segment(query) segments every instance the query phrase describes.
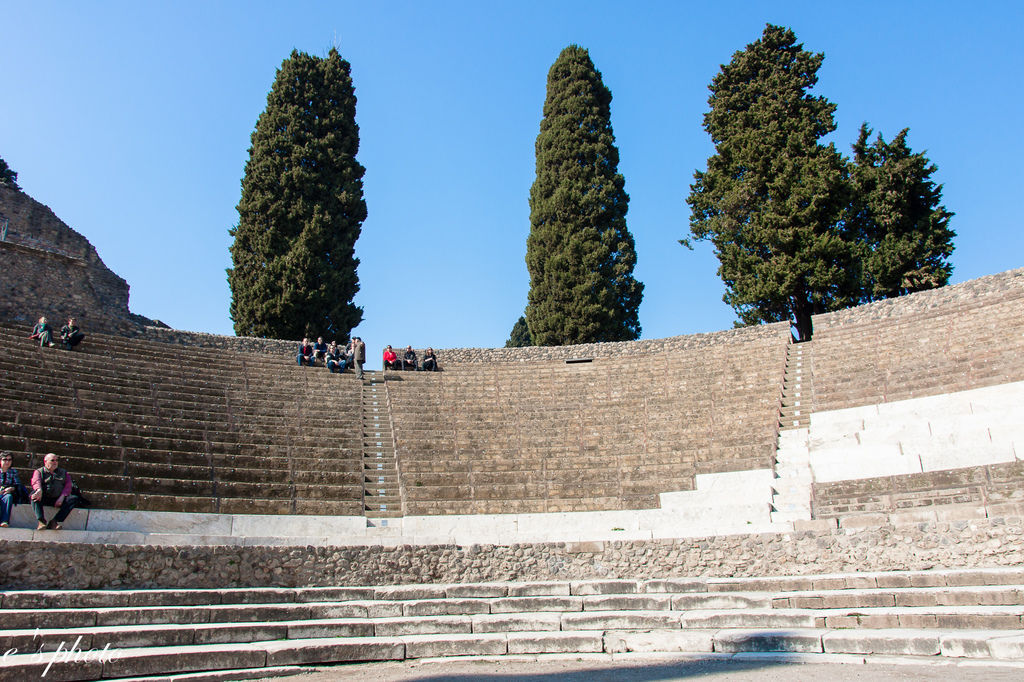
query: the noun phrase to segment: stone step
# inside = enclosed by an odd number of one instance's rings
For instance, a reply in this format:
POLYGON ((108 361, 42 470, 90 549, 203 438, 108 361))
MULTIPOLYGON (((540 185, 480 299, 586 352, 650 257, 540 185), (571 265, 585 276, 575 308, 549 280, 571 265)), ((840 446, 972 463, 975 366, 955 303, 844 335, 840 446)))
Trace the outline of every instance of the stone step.
POLYGON ((38 679, 81 680, 160 675, 193 671, 288 666, 361 661, 376 661, 463 656, 497 656, 530 654, 622 652, 677 652, 734 654, 764 652, 783 652, 807 654, 864 654, 898 656, 940 656, 1020 660, 1024 654, 1024 636, 1010 631, 958 632, 925 629, 903 630, 850 631, 821 628, 728 628, 711 630, 682 631, 674 629, 635 630, 525 631, 298 638, 242 643, 112 648, 74 657, 55 653, 11 653, 0 662, 0 674, 6 679, 38 679))

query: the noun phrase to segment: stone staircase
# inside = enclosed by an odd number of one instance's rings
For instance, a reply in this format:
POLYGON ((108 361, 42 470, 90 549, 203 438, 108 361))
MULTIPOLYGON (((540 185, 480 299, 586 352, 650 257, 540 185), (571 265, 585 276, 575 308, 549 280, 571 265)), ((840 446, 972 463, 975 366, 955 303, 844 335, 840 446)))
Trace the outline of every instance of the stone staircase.
POLYGON ((0 662, 0 680, 52 679, 82 680, 176 674, 197 671, 235 671, 230 679, 265 677, 283 667, 333 663, 446 657, 557 654, 681 653, 721 657, 752 652, 802 655, 801 661, 835 662, 834 653, 853 657, 889 656, 1020 661, 1024 659, 1024 567, 742 578, 668 578, 640 580, 603 580, 278 588, 47 591, 5 591, 0 602, 0 642, 7 653, 0 662))
POLYGON ((812 409, 813 389, 812 377, 813 341, 797 344, 792 343, 787 347, 786 364, 780 410, 778 443, 775 459, 771 519, 773 523, 812 519, 811 505, 813 477, 810 465, 809 442, 810 413, 812 409))
POLYGON ((809 426, 812 407, 812 386, 811 382, 813 342, 792 343, 787 346, 786 362, 779 422, 780 429, 790 429, 805 428, 809 426))
POLYGON ((402 517, 402 509, 395 446, 384 372, 366 371, 361 398, 364 497, 364 510, 370 524, 374 525, 373 519, 380 519, 402 517))

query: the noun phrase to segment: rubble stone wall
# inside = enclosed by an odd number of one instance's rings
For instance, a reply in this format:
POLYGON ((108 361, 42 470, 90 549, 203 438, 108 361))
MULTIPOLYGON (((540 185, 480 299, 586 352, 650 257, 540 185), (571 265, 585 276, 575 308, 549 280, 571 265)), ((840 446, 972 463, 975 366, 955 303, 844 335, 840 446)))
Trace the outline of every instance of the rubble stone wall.
POLYGON ((82 236, 63 223, 51 210, 22 192, 0 186, 0 226, 6 223, 6 233, 0 243, 0 319, 26 326, 26 334, 39 317, 45 316, 56 331, 70 317, 75 317, 82 329, 118 333, 130 333, 140 326, 128 309, 129 285, 105 266, 92 245, 82 236))
POLYGON ((50 542, 5 542, 0 558, 0 585, 10 589, 189 588, 329 586, 529 580, 644 579, 663 577, 712 577, 797 575, 861 571, 922 570, 931 568, 1018 566, 1024 563, 1024 518, 1018 516, 899 526, 885 525, 857 530, 806 531, 787 534, 730 535, 699 539, 460 546, 453 545, 355 546, 339 547, 102 545, 50 542))

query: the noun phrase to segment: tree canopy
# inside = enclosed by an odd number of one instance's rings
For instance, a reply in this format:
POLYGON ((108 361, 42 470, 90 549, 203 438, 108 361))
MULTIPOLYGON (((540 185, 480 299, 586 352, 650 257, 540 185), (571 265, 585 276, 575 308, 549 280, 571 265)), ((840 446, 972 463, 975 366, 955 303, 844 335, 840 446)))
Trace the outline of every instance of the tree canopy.
POLYGON ((20 191, 21 189, 17 182, 18 173, 12 170, 3 158, 0 158, 0 186, 4 186, 16 190, 20 191))
POLYGON ((520 347, 525 347, 533 345, 530 335, 525 316, 520 316, 511 330, 510 337, 505 344, 505 348, 520 347))
POLYGON ((861 272, 862 299, 866 301, 882 299, 946 285, 952 272, 951 258, 955 233, 948 226, 953 214, 940 205, 942 188, 930 179, 936 168, 923 153, 912 153, 906 141, 908 129, 901 130, 891 142, 885 142, 880 132, 870 144, 871 128, 864 122, 855 145, 851 177, 854 194, 849 227, 858 243, 861 272))
POLYGON ((789 29, 768 24, 761 38, 734 55, 710 84, 709 110, 703 124, 715 145, 716 154, 709 158, 706 171, 696 171, 688 201, 691 207, 691 232, 694 238, 710 240, 720 261, 719 274, 726 285, 724 300, 735 309, 744 324, 793 320, 802 339, 811 337, 811 315, 840 307, 851 302, 850 264, 854 253, 841 231, 841 218, 848 203, 846 162, 832 145, 823 145, 819 139, 836 129, 833 117, 835 106, 823 97, 809 95, 824 55, 805 51, 789 29))
POLYGON ((812 337, 811 316, 859 303, 944 285, 949 279, 953 232, 947 227, 951 214, 940 205, 942 189, 929 179, 935 168, 924 155, 910 152, 903 129, 890 144, 880 136, 869 145, 870 128, 863 124, 851 163, 821 138, 835 130, 835 104, 808 92, 816 85, 824 55, 803 50, 790 29, 768 24, 760 39, 736 54, 712 81, 704 125, 716 148, 704 171, 697 171, 689 194, 691 236, 712 242, 720 263, 719 274, 726 286, 725 301, 734 307, 742 324, 791 320, 802 340, 812 337))
POLYGON ((536 143, 536 178, 530 191, 531 229, 527 242, 526 261, 531 278, 525 319, 532 342, 538 345, 560 345, 604 341, 620 341, 638 338, 642 329, 637 316, 644 286, 632 276, 636 261, 635 244, 626 224, 628 201, 624 178, 618 171, 619 156, 610 119, 611 91, 605 86, 586 49, 572 44, 563 50, 549 70, 543 115, 536 143))
POLYGON ((354 248, 367 214, 362 185, 364 169, 355 158, 359 147, 358 127, 355 121, 356 99, 348 63, 333 48, 324 59, 296 51, 283 61, 253 133, 242 185, 238 225, 231 229, 233 267, 227 271, 232 294, 230 313, 238 335, 297 339, 307 334, 344 340, 362 319, 362 310, 351 302, 359 289, 354 248))

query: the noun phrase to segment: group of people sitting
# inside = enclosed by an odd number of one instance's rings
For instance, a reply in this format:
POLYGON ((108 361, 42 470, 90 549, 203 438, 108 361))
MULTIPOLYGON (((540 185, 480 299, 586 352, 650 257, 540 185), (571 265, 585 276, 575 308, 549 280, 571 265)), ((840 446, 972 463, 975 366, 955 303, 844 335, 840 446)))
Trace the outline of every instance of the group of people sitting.
POLYGON ((70 474, 59 466, 58 457, 55 453, 45 454, 43 461, 43 466, 33 471, 30 484, 31 491, 22 484, 17 471, 13 467, 13 455, 8 452, 0 452, 0 529, 9 527, 13 507, 17 504, 31 502, 37 521, 37 530, 49 529, 60 530, 64 521, 75 507, 82 506, 83 501, 72 482, 70 474), (43 511, 46 506, 55 508, 56 512, 48 523, 43 511))
POLYGON ((313 368, 319 360, 333 373, 343 372, 349 367, 355 367, 358 379, 363 377, 363 365, 365 361, 365 344, 360 337, 353 337, 347 347, 343 350, 334 340, 329 344, 325 343, 322 337, 318 337, 315 344, 310 344, 308 336, 301 343, 296 358, 299 365, 307 365, 313 368))
POLYGON ((384 369, 400 370, 429 371, 439 371, 436 355, 431 347, 425 351, 422 365, 419 364, 416 352, 408 345, 403 356, 400 360, 391 345, 387 345, 383 352, 383 365, 384 369))
MULTIPOLYGON (((60 343, 66 350, 72 350, 85 338, 85 334, 78 327, 74 318, 69 318, 60 331, 60 343)), ((41 347, 55 347, 52 327, 49 325, 46 317, 40 317, 29 338, 39 341, 41 347)))
MULTIPOLYGON (((312 344, 307 336, 301 341, 296 358, 298 365, 314 367, 319 361, 333 373, 343 372, 349 367, 355 367, 359 379, 363 378, 363 365, 365 361, 365 344, 360 337, 354 337, 344 350, 333 341, 327 345, 321 336, 312 344)), ((387 345, 383 353, 384 369, 424 371, 439 371, 437 358, 432 347, 426 350, 421 365, 416 353, 411 346, 407 346, 403 356, 400 360, 391 345, 387 345)))

